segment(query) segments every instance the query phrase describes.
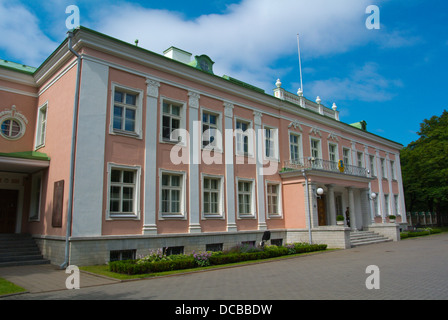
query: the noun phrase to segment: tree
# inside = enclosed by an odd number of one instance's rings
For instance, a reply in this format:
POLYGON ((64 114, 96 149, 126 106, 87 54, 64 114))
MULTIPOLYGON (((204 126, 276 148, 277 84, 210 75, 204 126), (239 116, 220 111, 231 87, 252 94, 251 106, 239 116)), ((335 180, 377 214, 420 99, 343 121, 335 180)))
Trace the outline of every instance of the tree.
POLYGON ((443 212, 447 212, 448 206, 448 113, 445 109, 440 117, 434 116, 429 119, 424 119, 420 126, 419 137, 417 141, 412 142, 402 150, 400 155, 402 168, 403 184, 405 192, 406 206, 410 211, 436 211, 438 216, 438 221, 441 221, 440 216, 443 212))

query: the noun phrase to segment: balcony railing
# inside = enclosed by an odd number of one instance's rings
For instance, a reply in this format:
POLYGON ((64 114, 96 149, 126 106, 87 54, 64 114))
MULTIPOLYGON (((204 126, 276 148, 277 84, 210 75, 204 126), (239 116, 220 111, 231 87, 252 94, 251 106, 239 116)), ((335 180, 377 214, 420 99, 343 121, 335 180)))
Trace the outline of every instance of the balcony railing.
POLYGON ((368 177, 368 172, 365 168, 356 166, 346 165, 344 163, 343 170, 338 166, 338 162, 331 161, 310 157, 306 158, 302 158, 295 160, 291 160, 285 161, 281 172, 285 172, 289 171, 306 169, 311 170, 317 170, 329 172, 333 172, 341 174, 352 175, 362 177, 368 177))

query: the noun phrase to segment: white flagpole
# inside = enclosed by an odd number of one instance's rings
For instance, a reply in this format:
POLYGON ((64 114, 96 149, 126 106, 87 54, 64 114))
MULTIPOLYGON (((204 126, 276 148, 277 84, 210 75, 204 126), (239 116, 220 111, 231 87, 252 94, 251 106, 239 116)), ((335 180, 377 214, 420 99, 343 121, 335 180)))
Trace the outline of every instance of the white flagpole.
POLYGON ((300 88, 303 93, 302 73, 301 60, 300 50, 299 35, 298 33, 297 35, 298 49, 299 61, 300 77, 300 84, 301 88, 300 88))

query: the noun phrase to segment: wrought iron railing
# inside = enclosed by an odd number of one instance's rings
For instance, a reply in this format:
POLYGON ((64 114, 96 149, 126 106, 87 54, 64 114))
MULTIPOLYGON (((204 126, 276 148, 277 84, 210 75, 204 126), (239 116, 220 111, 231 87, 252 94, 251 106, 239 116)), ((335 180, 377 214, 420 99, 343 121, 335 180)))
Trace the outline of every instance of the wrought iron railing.
POLYGON ((294 170, 300 170, 305 169, 318 170, 338 173, 363 177, 367 177, 368 173, 367 169, 362 167, 347 165, 341 165, 337 162, 320 159, 312 157, 306 158, 300 158, 300 159, 284 161, 282 172, 294 170))

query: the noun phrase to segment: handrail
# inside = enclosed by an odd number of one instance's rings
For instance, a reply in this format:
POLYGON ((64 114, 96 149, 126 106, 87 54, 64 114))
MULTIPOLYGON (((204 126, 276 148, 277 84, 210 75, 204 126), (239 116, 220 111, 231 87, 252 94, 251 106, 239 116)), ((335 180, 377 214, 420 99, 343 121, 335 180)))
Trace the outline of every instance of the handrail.
POLYGON ((308 157, 306 158, 301 158, 293 160, 284 161, 284 165, 282 170, 289 171, 286 169, 299 170, 305 169, 318 170, 340 173, 341 174, 345 174, 363 177, 368 177, 368 172, 365 168, 356 166, 348 165, 344 165, 343 170, 339 169, 338 162, 330 161, 312 157, 308 157))

